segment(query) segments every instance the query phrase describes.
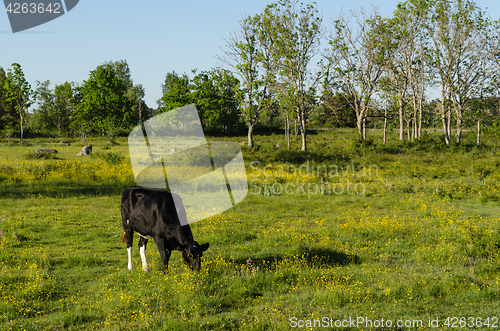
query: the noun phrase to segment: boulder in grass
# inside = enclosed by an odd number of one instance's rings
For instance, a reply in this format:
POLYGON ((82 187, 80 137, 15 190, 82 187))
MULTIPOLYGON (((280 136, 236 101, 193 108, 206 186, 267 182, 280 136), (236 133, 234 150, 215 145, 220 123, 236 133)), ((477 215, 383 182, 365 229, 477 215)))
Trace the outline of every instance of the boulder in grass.
POLYGON ((87 155, 91 153, 89 152, 92 152, 92 145, 87 145, 86 147, 85 145, 77 155, 79 156, 83 155, 87 155))
POLYGON ((243 141, 237 144, 240 146, 242 146, 246 144, 246 143, 247 142, 243 141))
POLYGON ((43 153, 50 154, 54 153, 54 154, 58 153, 56 149, 42 148, 40 148, 36 150, 36 153, 43 153))
POLYGON ((68 141, 61 141, 60 144, 63 144, 67 146, 70 146, 71 143, 68 141))

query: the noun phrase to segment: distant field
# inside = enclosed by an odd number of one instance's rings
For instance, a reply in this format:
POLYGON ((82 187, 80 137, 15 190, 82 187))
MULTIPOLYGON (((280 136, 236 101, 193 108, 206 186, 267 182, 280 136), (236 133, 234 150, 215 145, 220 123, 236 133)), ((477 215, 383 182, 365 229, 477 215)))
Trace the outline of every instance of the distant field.
MULTIPOLYGON (((395 330, 417 330, 439 321, 440 329, 455 326, 490 328, 500 327, 500 140, 492 136, 482 137, 483 145, 475 146, 474 132, 465 132, 463 146, 443 146, 439 133, 429 133, 419 142, 398 142, 392 132, 388 145, 381 145, 381 132, 370 132, 374 137, 361 145, 353 131, 312 132, 308 138, 308 153, 298 151, 300 140, 292 140, 292 150, 288 151, 282 134, 259 135, 255 137, 256 147, 252 152, 243 147, 250 192, 243 202, 222 214, 191 225, 196 241, 209 244, 200 273, 193 273, 184 266, 179 252, 173 252, 167 276, 161 275, 161 262, 155 245, 151 241, 147 251, 151 271, 145 274, 141 269, 136 235, 134 245, 134 271, 128 271, 125 244, 121 244, 120 193, 134 184, 125 138, 112 146, 104 139, 88 139, 94 149, 93 156, 75 156, 83 145, 79 139, 71 139, 71 146, 60 145, 60 139, 13 140, 0 140, 0 330, 268 330, 313 329, 314 323, 340 330, 365 330, 382 329, 381 320, 395 330), (31 159, 27 156, 40 146, 58 149, 57 159, 31 159)), ((226 140, 241 142, 245 137, 233 137, 226 140)))

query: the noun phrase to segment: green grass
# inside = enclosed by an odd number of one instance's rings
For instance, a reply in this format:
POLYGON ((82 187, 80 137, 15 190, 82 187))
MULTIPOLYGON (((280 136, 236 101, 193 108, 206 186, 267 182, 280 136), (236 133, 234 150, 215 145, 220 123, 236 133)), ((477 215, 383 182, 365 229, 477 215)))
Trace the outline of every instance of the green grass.
MULTIPOLYGON (((365 318, 373 320, 422 320, 424 324, 439 317, 441 324, 449 317, 498 318, 500 291, 500 209, 500 177, 497 139, 484 137, 485 145, 477 147, 472 144, 436 148, 440 143, 439 134, 432 133, 420 142, 399 142, 392 139, 385 147, 378 136, 360 145, 351 131, 310 134, 308 153, 275 148, 276 143, 286 146, 282 135, 257 136, 255 150, 243 148, 250 188, 248 196, 238 205, 222 214, 191 225, 196 241, 210 243, 200 273, 193 273, 184 266, 179 252, 173 252, 167 276, 162 276, 160 258, 153 240, 148 246, 149 274, 141 270, 136 235, 134 246, 134 271, 128 271, 125 245, 121 243, 120 192, 134 184, 125 139, 118 139, 118 145, 109 146, 104 138, 91 140, 95 154, 88 157, 75 156, 83 145, 77 139, 69 146, 61 145, 54 139, 0 142, 0 330, 291 330, 290 318, 301 320, 365 318), (57 159, 31 159, 27 156, 39 146, 58 149, 57 159)), ((219 140, 243 141, 244 137, 233 137, 219 140)), ((338 330, 376 329, 364 326, 338 330)), ((292 148, 297 149, 301 141, 292 140, 292 148)))

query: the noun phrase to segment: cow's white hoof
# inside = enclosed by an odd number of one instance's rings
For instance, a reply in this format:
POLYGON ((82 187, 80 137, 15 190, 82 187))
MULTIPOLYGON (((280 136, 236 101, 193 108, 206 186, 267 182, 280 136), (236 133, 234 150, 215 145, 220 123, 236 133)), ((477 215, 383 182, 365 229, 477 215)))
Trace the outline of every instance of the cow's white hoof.
POLYGON ((132 265, 128 265, 128 270, 133 270, 133 266, 132 265))
POLYGON ((144 272, 148 272, 149 270, 149 268, 147 264, 144 264, 142 267, 142 268, 144 272))

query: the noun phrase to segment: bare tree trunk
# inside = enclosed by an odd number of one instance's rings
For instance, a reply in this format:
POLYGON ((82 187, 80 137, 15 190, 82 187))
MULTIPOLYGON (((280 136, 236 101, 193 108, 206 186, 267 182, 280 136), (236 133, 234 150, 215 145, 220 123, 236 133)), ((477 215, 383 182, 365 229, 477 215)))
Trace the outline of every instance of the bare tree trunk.
POLYGON ((357 119, 356 123, 357 122, 358 135, 360 139, 363 139, 363 116, 357 114, 357 119))
POLYGON ((448 109, 447 114, 447 130, 448 141, 452 142, 451 141, 451 109, 448 109))
POLYGON ((400 131, 399 140, 404 140, 404 126, 403 109, 403 101, 401 100, 399 100, 399 113, 400 131))
POLYGON ((480 120, 478 120, 477 123, 477 145, 481 144, 480 143, 480 120))
POLYGON ((367 139, 366 132, 366 117, 363 122, 363 139, 365 140, 367 139))
MULTIPOLYGON (((285 140, 288 142, 288 115, 285 115, 285 140)), ((290 149, 290 143, 288 143, 288 149, 289 151, 290 149)))
MULTIPOLYGON (((419 114, 418 125, 418 138, 419 140, 422 135, 422 111, 424 95, 424 66, 423 61, 420 62, 422 62, 420 70, 420 82, 421 86, 420 87, 420 91, 418 99, 418 110, 419 114)), ((419 53, 422 54, 422 52, 419 53)))
POLYGON ((288 114, 286 114, 285 119, 285 137, 287 141, 288 149, 289 151, 290 149, 290 140, 289 123, 289 118, 288 114))
POLYGON ((300 124, 301 126, 301 130, 302 142, 301 151, 306 151, 307 149, 306 136, 307 138, 306 131, 306 122, 304 116, 302 116, 300 124))
POLYGON ((458 110, 460 111, 457 111, 457 118, 456 137, 456 143, 458 146, 461 142, 462 124, 462 119, 463 115, 462 110, 458 110))
POLYGON ((140 99, 138 105, 139 115, 138 113, 139 117, 139 125, 142 124, 142 105, 140 101, 140 99))
POLYGON ((416 92, 414 87, 412 87, 412 98, 413 114, 410 116, 414 118, 413 119, 411 123, 412 124, 411 129, 411 139, 413 140, 416 138, 417 134, 417 101, 416 92))
POLYGON ((23 113, 23 103, 21 102, 20 101, 18 97, 16 100, 17 101, 17 105, 19 110, 21 128, 21 144, 23 141, 23 122, 24 118, 23 113))
POLYGON ((383 134, 383 144, 386 144, 386 138, 387 120, 387 98, 386 96, 385 105, 384 119, 383 134))
POLYGON ((414 108, 414 115, 412 123, 413 125, 412 140, 419 138, 417 136, 417 110, 418 109, 414 108))
POLYGON ((362 104, 358 104, 356 110, 355 108, 356 118, 356 123, 358 131, 358 136, 360 140, 366 140, 366 120, 365 116, 366 112, 366 105, 362 104))
POLYGON ((20 118, 21 120, 21 142, 23 142, 23 118, 22 114, 20 118))
POLYGON ((422 100, 420 97, 419 102, 419 120, 418 135, 419 140, 422 134, 422 100))
MULTIPOLYGON (((420 79, 420 83, 421 83, 419 96, 418 100, 419 114, 419 119, 418 138, 420 139, 422 132, 422 113, 424 93, 425 88, 424 83, 424 62, 425 61, 421 60, 420 79)), ((421 59, 423 59, 423 48, 421 45, 420 50, 421 59)))
POLYGON ((248 148, 251 149, 252 149, 254 144, 253 143, 253 134, 254 124, 252 123, 248 123, 248 136, 247 134, 248 140, 248 148))
POLYGON ((445 140, 445 142, 448 146, 450 143, 450 139, 448 133, 447 118, 446 118, 447 116, 444 104, 442 104, 442 119, 443 129, 445 140))
POLYGON ((445 106, 445 100, 444 87, 442 87, 442 102, 441 100, 442 112, 441 116, 442 118, 443 129, 444 133, 446 146, 450 144, 450 139, 448 125, 449 127, 449 121, 447 121, 447 116, 449 112, 447 110, 445 106))

